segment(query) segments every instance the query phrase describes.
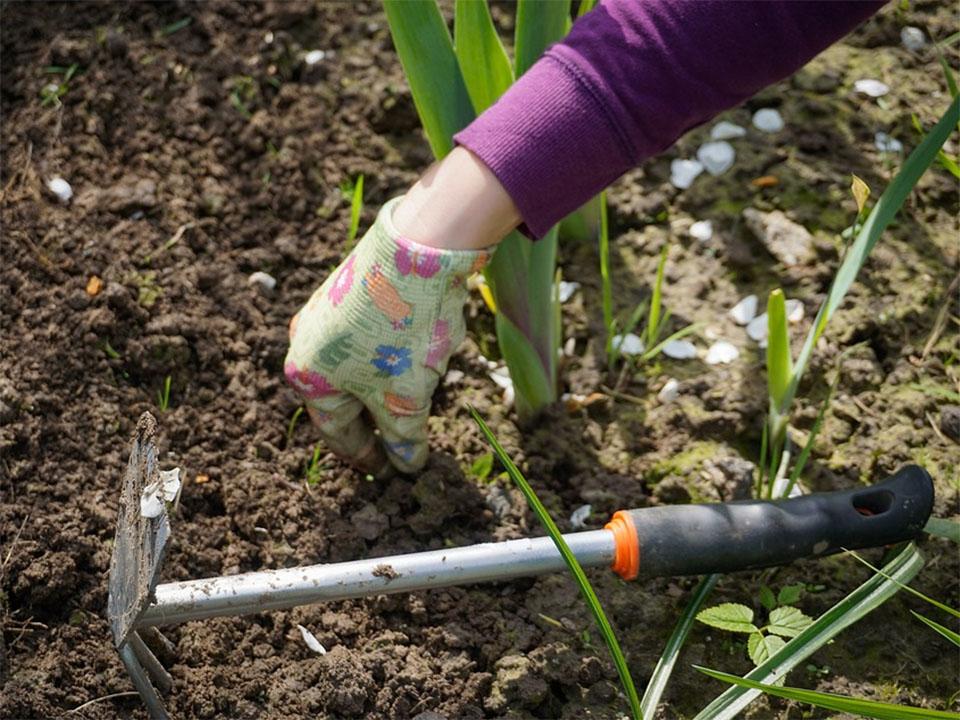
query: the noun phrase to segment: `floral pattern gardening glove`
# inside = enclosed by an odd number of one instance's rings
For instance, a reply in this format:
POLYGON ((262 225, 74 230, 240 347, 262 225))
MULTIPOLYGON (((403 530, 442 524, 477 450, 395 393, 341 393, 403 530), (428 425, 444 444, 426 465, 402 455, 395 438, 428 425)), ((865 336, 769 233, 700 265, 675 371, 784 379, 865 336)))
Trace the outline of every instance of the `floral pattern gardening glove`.
POLYGON ((415 472, 427 462, 427 425, 432 393, 446 369, 449 357, 465 336, 463 308, 467 295, 466 278, 487 264, 491 251, 439 250, 402 238, 392 226, 392 212, 401 197, 385 204, 373 225, 342 264, 328 278, 290 322, 290 345, 284 368, 287 380, 303 397, 312 418, 328 447, 360 470, 381 477, 391 474, 391 466, 403 472, 415 472), (366 416, 380 429, 380 443, 366 416))

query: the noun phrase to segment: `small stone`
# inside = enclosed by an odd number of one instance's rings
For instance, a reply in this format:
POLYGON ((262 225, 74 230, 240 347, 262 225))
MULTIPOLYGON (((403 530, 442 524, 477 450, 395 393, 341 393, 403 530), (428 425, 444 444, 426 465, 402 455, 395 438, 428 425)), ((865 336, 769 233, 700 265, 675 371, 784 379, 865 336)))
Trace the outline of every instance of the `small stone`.
POLYGON ((572 529, 583 529, 592 512, 592 506, 589 504, 585 504, 574 510, 569 519, 572 529))
POLYGON ((325 58, 326 54, 323 50, 311 50, 304 55, 304 61, 307 66, 312 66, 320 62, 325 58))
POLYGON ((960 443, 960 406, 954 405, 947 405, 941 408, 940 419, 940 429, 943 434, 956 442, 960 443))
POLYGON ((689 230, 690 236, 701 242, 707 242, 712 238, 713 230, 712 221, 708 220, 702 220, 693 223, 689 230))
POLYGON ((278 281, 268 273, 261 271, 257 271, 248 276, 248 283, 252 285, 257 285, 269 292, 275 290, 278 281))
POLYGON ((775 133, 781 131, 784 127, 784 121, 780 113, 776 109, 770 108, 764 108, 755 112, 752 118, 752 124, 759 130, 769 133, 775 133))
POLYGON ((679 382, 674 378, 669 378, 658 393, 656 398, 663 404, 668 404, 674 401, 679 395, 679 382))
POLYGON ((785 305, 786 316, 789 323, 794 324, 800 322, 803 318, 805 313, 805 309, 801 301, 794 299, 786 300, 785 305))
POLYGON ((880 152, 898 154, 903 151, 902 143, 898 140, 883 132, 877 132, 875 135, 875 146, 880 152))
POLYGON ((757 295, 752 294, 745 297, 736 304, 729 312, 730 317, 739 325, 744 326, 748 325, 755 317, 758 305, 758 299, 757 295))
POLYGON ((733 165, 736 155, 734 148, 727 141, 717 141, 704 144, 697 150, 697 159, 710 174, 714 176, 718 176, 724 173, 733 165))
POLYGON ((444 386, 451 386, 456 385, 464 379, 465 375, 463 371, 455 369, 450 369, 444 377, 443 382, 444 386))
POLYGON ((297 624, 297 627, 301 634, 303 640, 310 650, 318 654, 326 655, 327 651, 311 631, 304 627, 303 625, 297 624))
POLYGON ((926 46, 927 42, 924 32, 919 28, 911 26, 905 26, 901 31, 900 35, 903 46, 908 50, 912 52, 916 52, 926 46))
POLYGON ((713 126, 710 133, 711 140, 727 140, 739 138, 746 135, 746 129, 734 123, 726 121, 722 121, 713 126))
POLYGON ((814 239, 810 232, 803 226, 791 220, 780 210, 765 213, 752 208, 745 208, 742 214, 748 228, 764 245, 771 254, 786 266, 791 266, 812 261, 815 256, 814 239))
POLYGON ((95 275, 92 275, 89 279, 86 288, 87 296, 94 297, 100 293, 103 287, 103 283, 102 279, 95 275))
POLYGON ((746 327, 746 332, 751 339, 759 343, 766 341, 768 333, 768 317, 766 312, 750 320, 746 327))
POLYGON ((671 175, 670 182, 676 187, 680 189, 686 189, 690 187, 695 179, 703 172, 704 168, 702 164, 696 160, 684 159, 674 159, 671 164, 671 175))
POLYGON ((580 287, 580 283, 574 282, 560 281, 558 288, 558 298, 560 303, 566 303, 580 287))
POLYGON ((723 364, 728 364, 739 357, 739 351, 733 344, 726 341, 721 340, 714 343, 709 349, 705 358, 705 362, 710 365, 723 364))
POLYGON ((662 349, 663 354, 674 359, 688 359, 695 358, 697 354, 696 346, 692 343, 686 340, 673 340, 666 343, 662 349))
POLYGON ((65 203, 69 202, 73 195, 73 190, 69 183, 61 177, 53 177, 48 181, 47 186, 48 190, 58 198, 61 202, 65 203))
POLYGON ((618 350, 621 354, 630 356, 642 354, 645 350, 645 345, 642 339, 633 333, 629 333, 625 335, 615 335, 612 340, 612 345, 613 349, 618 350))
POLYGON ((882 82, 875 79, 863 79, 855 81, 854 85, 855 91, 873 98, 878 98, 888 94, 890 90, 889 86, 882 82))

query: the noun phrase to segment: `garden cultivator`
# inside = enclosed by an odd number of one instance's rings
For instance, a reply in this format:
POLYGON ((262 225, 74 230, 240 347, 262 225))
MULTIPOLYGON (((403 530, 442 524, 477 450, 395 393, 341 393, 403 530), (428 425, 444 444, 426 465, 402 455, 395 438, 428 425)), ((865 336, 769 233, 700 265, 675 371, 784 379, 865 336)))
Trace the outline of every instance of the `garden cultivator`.
MULTIPOLYGON (((158 584, 164 553, 172 532, 163 497, 167 477, 161 475, 155 443, 156 422, 148 412, 140 418, 124 479, 109 582, 108 613, 115 645, 137 690, 155 720, 168 717, 158 693, 170 690, 173 680, 156 656, 170 658, 173 647, 156 628, 204 618, 286 609, 307 604, 383 594, 404 593, 461 584, 504 580, 566 570, 565 563, 549 536, 377 558, 158 584)), ((744 501, 728 503, 673 506, 618 511, 604 529, 567 534, 564 538, 583 567, 609 566, 625 579, 727 572, 783 564, 796 559, 894 543, 915 538, 928 520, 933 501, 933 484, 928 474, 920 467, 908 466, 883 482, 867 488, 798 497, 780 501, 744 501)))

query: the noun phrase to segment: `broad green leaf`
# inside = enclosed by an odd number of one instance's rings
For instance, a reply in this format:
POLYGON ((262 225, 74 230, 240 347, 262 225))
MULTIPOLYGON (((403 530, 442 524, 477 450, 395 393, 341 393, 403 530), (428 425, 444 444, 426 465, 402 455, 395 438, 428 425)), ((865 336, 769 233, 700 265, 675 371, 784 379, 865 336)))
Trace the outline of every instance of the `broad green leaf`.
POLYGON ((858 208, 858 214, 862 213, 870 194, 870 189, 866 182, 862 180, 858 175, 852 173, 852 179, 851 190, 858 208))
POLYGON ((718 582, 720 575, 714 574, 703 578, 698 585, 666 644, 655 667, 642 699, 641 706, 643 717, 655 717, 657 707, 671 675, 681 649, 688 635, 700 607, 718 582))
POLYGON ((502 447, 493 433, 476 410, 471 407, 470 412, 499 460, 506 470, 511 479, 523 493, 532 510, 553 541, 565 562, 589 607, 603 636, 611 655, 630 705, 631 711, 635 720, 642 720, 643 716, 640 707, 640 702, 623 653, 597 596, 578 561, 567 544, 561 532, 525 478, 502 447))
POLYGON ((820 707, 828 710, 881 720, 937 720, 941 718, 956 720, 958 716, 954 713, 902 705, 898 705, 791 687, 781 687, 759 682, 695 665, 696 669, 713 678, 755 691, 820 707))
POLYGON ((830 318, 843 301, 850 287, 880 236, 895 216, 923 173, 929 166, 960 119, 960 97, 955 97, 937 124, 910 155, 870 212, 843 260, 838 270, 826 300, 819 310, 797 359, 789 388, 786 395, 786 405, 790 404, 814 347, 822 334, 830 318))
POLYGON ((770 614, 769 623, 766 629, 770 632, 785 637, 795 637, 812 624, 813 620, 798 609, 794 607, 786 606, 775 608, 770 614))
MULTIPOLYGON (((881 605, 898 592, 901 583, 909 582, 923 566, 923 558, 911 542, 884 567, 884 573, 890 578, 875 574, 846 597, 827 611, 767 661, 748 674, 745 679, 756 682, 771 683, 777 681, 844 630, 881 605)), ((760 694, 760 690, 743 687, 733 687, 721 694, 698 714, 694 720, 732 720, 760 694)))
POLYGON ((960 635, 954 631, 949 629, 930 619, 911 610, 911 614, 923 622, 956 645, 960 647, 960 635))
POLYGON ((724 603, 703 610, 696 616, 697 620, 712 627, 733 632, 746 633, 754 633, 759 631, 753 623, 754 614, 752 609, 744 605, 736 603, 724 603))
POLYGON ((956 543, 960 544, 960 522, 947 519, 931 517, 924 528, 924 531, 929 534, 948 539, 956 543))
POLYGON ((753 663, 757 666, 761 665, 782 648, 787 642, 781 638, 775 635, 765 635, 758 632, 750 635, 748 639, 748 653, 753 663))
POLYGON ((477 458, 472 464, 470 470, 471 475, 482 481, 486 479, 491 473, 493 466, 493 454, 488 452, 477 458))
POLYGON ((767 585, 761 585, 759 596, 760 602, 768 611, 771 610, 776 606, 777 602, 772 590, 767 585))
POLYGON ((768 343, 766 351, 768 382, 768 390, 771 408, 780 413, 785 412, 789 403, 785 401, 792 374, 792 363, 784 295, 782 290, 778 288, 770 293, 767 306, 768 320, 768 343))
POLYGON ((510 61, 493 24, 486 0, 457 0, 455 7, 454 34, 454 45, 457 58, 474 109, 478 115, 495 102, 512 83, 514 79, 510 61))
POLYGON ((515 33, 515 76, 518 78, 536 62, 549 45, 561 39, 566 33, 570 24, 570 0, 518 0, 515 33))
POLYGON ((791 605, 797 602, 800 598, 805 588, 804 584, 795 584, 784 586, 779 592, 777 598, 777 603, 780 605, 791 605))
POLYGON ((453 135, 472 121, 475 116, 448 30, 435 0, 384 0, 384 6, 393 41, 409 84, 414 103, 433 153, 439 160, 453 148, 453 135))

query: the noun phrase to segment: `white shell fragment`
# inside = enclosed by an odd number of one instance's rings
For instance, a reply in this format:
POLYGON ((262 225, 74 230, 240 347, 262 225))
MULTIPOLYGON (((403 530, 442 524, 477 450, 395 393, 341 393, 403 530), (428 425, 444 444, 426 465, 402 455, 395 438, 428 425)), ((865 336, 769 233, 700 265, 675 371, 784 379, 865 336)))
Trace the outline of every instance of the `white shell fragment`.
POLYGON ((676 187, 680 189, 686 189, 690 187, 695 179, 702 173, 704 168, 702 164, 696 160, 684 159, 676 159, 671 162, 671 175, 670 182, 676 187))
POLYGON ((327 653, 326 649, 324 647, 313 634, 313 633, 302 625, 297 624, 297 626, 305 643, 311 651, 323 655, 327 653))
POLYGON ((515 391, 513 381, 510 375, 509 370, 505 365, 501 367, 497 367, 490 372, 489 376, 498 386, 504 390, 503 399, 503 404, 507 407, 512 406, 515 398, 515 391))
POLYGON ((887 94, 890 90, 889 86, 882 82, 875 79, 863 79, 855 81, 854 85, 855 91, 873 98, 878 98, 887 94))
POLYGON ((258 285, 268 291, 274 290, 277 284, 277 280, 274 277, 267 273, 262 271, 257 271, 248 276, 248 283, 252 285, 258 285))
POLYGON ((748 325, 755 317, 758 305, 758 298, 756 294, 751 294, 740 300, 729 312, 730 317, 739 325, 744 326, 748 325))
POLYGON ((642 339, 633 333, 629 333, 625 335, 615 335, 612 340, 612 346, 615 350, 619 350, 621 354, 630 356, 642 354, 645 350, 645 345, 642 339))
POLYGON ((696 346, 692 343, 686 340, 673 340, 666 343, 662 349, 663 354, 674 359, 688 359, 695 358, 697 354, 696 346))
POLYGON ((732 344, 726 341, 721 340, 714 343, 709 349, 705 358, 705 362, 710 365, 723 364, 728 364, 739 357, 739 350, 732 344))
POLYGON ((179 467, 166 471, 160 471, 157 480, 143 488, 140 500, 141 516, 149 518, 159 517, 164 508, 164 502, 174 502, 180 493, 181 485, 179 467))
POLYGON ((47 186, 48 190, 56 196, 61 202, 66 203, 72 198, 73 194, 72 188, 68 182, 62 178, 58 177, 53 177, 48 181, 47 186))
POLYGON ((585 523, 592 513, 592 507, 589 503, 574 510, 569 519, 571 525, 573 529, 581 529, 585 527, 585 523))
POLYGON ((912 26, 905 26, 901 31, 900 35, 903 46, 908 50, 912 52, 916 52, 926 46, 927 42, 924 32, 919 28, 912 26))
POLYGON ((560 281, 558 289, 558 293, 559 303, 566 303, 580 287, 580 283, 574 282, 560 281))
POLYGON ((805 310, 801 301, 794 299, 790 299, 785 301, 785 309, 788 322, 794 324, 799 322, 803 319, 805 310))
POLYGON ((746 327, 746 332, 751 339, 759 343, 766 340, 768 333, 768 318, 767 313, 762 313, 751 320, 746 327))
POLYGON ((780 113, 776 109, 770 108, 764 108, 755 112, 752 118, 752 124, 759 130, 770 133, 775 133, 781 131, 784 127, 784 121, 780 113))
POLYGON ((902 143, 898 140, 883 132, 877 132, 875 135, 875 147, 880 151, 884 153, 891 153, 898 154, 903 151, 902 143))
POLYGON ((668 404, 674 401, 679 395, 679 382, 674 378, 669 378, 658 393, 657 398, 662 404, 668 404))
POLYGON ((304 59, 305 65, 312 66, 320 62, 325 58, 326 54, 323 50, 311 50, 305 54, 304 59))
POLYGON ((701 242, 707 242, 712 238, 713 230, 712 221, 708 220, 702 220, 693 223, 690 228, 689 233, 695 239, 701 242))
POLYGON ((724 173, 733 165, 736 155, 734 148, 726 141, 707 142, 699 148, 697 152, 697 159, 710 174, 714 176, 718 176, 724 173))
POLYGON ((746 129, 734 123, 727 121, 722 121, 713 126, 710 133, 711 140, 729 140, 746 136, 746 129))

